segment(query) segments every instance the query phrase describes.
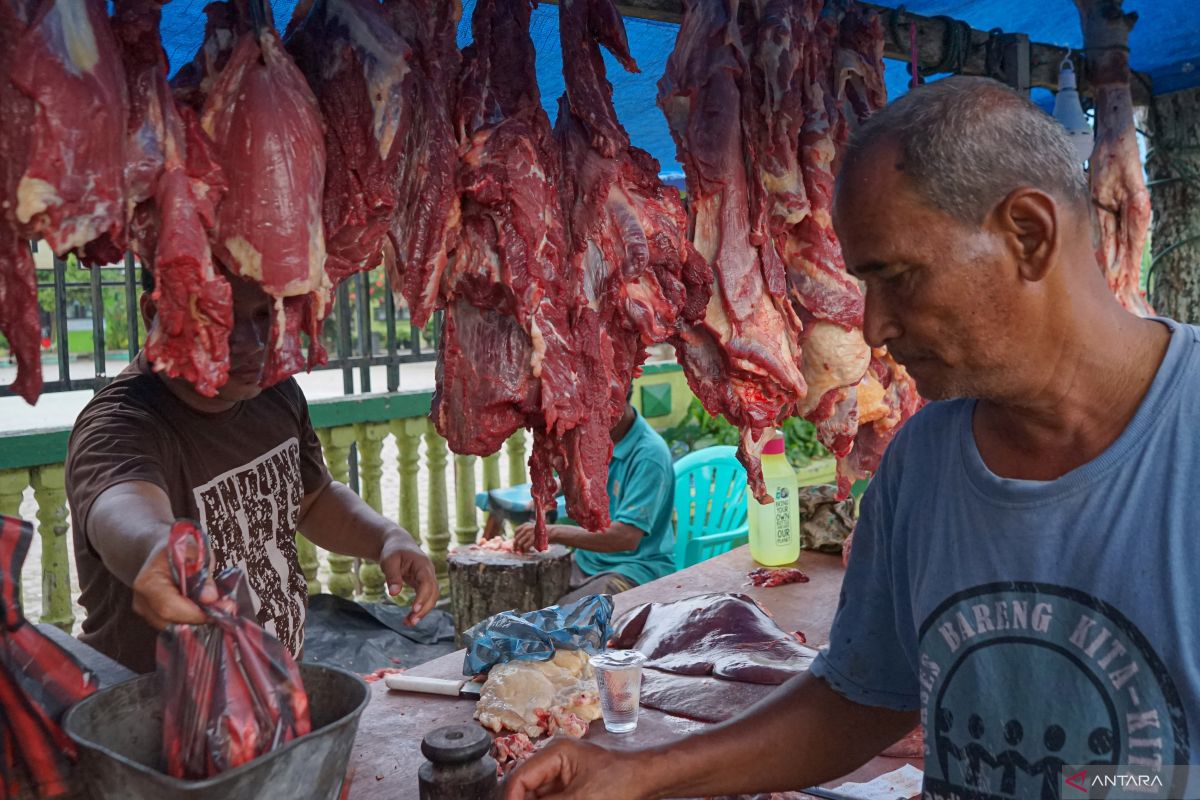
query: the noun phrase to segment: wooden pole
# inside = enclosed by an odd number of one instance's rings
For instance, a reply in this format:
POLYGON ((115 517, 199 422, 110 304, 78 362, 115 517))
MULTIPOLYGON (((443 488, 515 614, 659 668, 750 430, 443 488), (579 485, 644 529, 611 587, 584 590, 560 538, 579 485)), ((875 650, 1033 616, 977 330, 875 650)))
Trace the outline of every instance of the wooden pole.
MULTIPOLYGON (((990 32, 974 29, 961 21, 942 16, 930 17, 868 3, 861 3, 882 15, 885 28, 885 58, 907 62, 910 57, 907 31, 910 24, 917 26, 918 66, 922 73, 951 72, 966 75, 984 75, 1014 84, 1027 78, 1028 84, 1018 88, 1037 87, 1057 90, 1059 65, 1068 54, 1067 48, 1042 43, 1028 42, 1028 65, 989 57, 989 51, 1007 50, 1019 59, 1021 49, 1013 39, 1001 43, 998 49, 990 32)), ((623 16, 677 23, 681 20, 684 0, 620 0, 615 4, 623 16)), ((1135 105, 1147 106, 1151 94, 1149 77, 1136 73, 1132 88, 1135 105)), ((1092 87, 1082 76, 1078 61, 1076 73, 1081 75, 1079 89, 1081 94, 1091 97, 1092 87)))

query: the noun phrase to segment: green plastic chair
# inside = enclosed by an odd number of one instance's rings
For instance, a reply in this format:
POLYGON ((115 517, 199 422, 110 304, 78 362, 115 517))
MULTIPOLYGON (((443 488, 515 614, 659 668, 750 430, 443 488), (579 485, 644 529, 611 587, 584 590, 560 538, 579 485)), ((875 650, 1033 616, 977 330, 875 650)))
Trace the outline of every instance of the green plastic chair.
POLYGON ((746 471, 736 457, 736 448, 731 446, 713 446, 686 455, 674 463, 676 531, 674 558, 676 569, 680 570, 748 543, 747 505, 746 501, 747 481, 746 471))

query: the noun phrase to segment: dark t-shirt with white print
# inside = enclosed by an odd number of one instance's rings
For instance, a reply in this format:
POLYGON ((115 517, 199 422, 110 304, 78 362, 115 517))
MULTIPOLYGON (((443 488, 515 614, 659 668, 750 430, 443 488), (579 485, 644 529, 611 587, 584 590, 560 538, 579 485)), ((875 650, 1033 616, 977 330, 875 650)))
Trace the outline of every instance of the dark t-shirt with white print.
POLYGON ((175 516, 199 521, 210 537, 218 570, 234 565, 244 568, 260 622, 295 654, 302 646, 308 587, 299 566, 294 537, 303 495, 320 489, 330 480, 302 392, 291 378, 224 412, 206 415, 179 401, 152 370, 143 354, 88 403, 76 422, 68 447, 67 480, 81 602, 87 613, 80 639, 138 672, 153 671, 156 634, 132 609, 132 592, 105 567, 89 538, 87 520, 92 503, 107 488, 127 481, 146 481, 160 486, 169 498, 175 516))

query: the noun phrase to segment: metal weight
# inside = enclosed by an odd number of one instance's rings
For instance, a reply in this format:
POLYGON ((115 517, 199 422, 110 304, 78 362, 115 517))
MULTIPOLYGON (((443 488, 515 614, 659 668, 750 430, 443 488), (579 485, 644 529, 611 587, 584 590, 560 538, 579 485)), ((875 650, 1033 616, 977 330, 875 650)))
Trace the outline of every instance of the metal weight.
POLYGON ((420 766, 418 773, 420 800, 493 800, 497 793, 498 784, 495 760, 489 754, 492 739, 484 729, 476 725, 452 725, 436 729, 427 734, 422 741, 421 750, 428 760, 420 766))

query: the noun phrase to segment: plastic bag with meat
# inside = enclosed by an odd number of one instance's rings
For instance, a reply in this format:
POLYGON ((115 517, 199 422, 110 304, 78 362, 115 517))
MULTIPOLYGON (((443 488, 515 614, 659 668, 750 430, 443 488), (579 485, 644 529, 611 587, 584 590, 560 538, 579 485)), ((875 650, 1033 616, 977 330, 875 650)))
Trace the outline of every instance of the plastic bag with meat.
MULTIPOLYGON (((212 622, 204 625, 174 625, 159 637, 157 659, 165 688, 163 743, 168 774, 178 778, 202 779, 246 763, 311 730, 308 701, 296 663, 285 647, 257 624, 242 570, 233 566, 216 577, 219 599, 201 607, 212 622)), ((168 550, 173 576, 183 593, 197 602, 208 575, 209 549, 206 536, 195 523, 181 519, 171 529, 168 550)))
POLYGON ((75 749, 60 727, 59 720, 69 706, 89 695, 97 688, 96 678, 55 642, 47 638, 24 618, 17 595, 22 565, 28 552, 33 533, 31 524, 15 517, 0 515, 0 797, 19 796, 21 786, 29 786, 41 797, 59 797, 69 790, 64 770, 66 759, 74 757, 75 749))

